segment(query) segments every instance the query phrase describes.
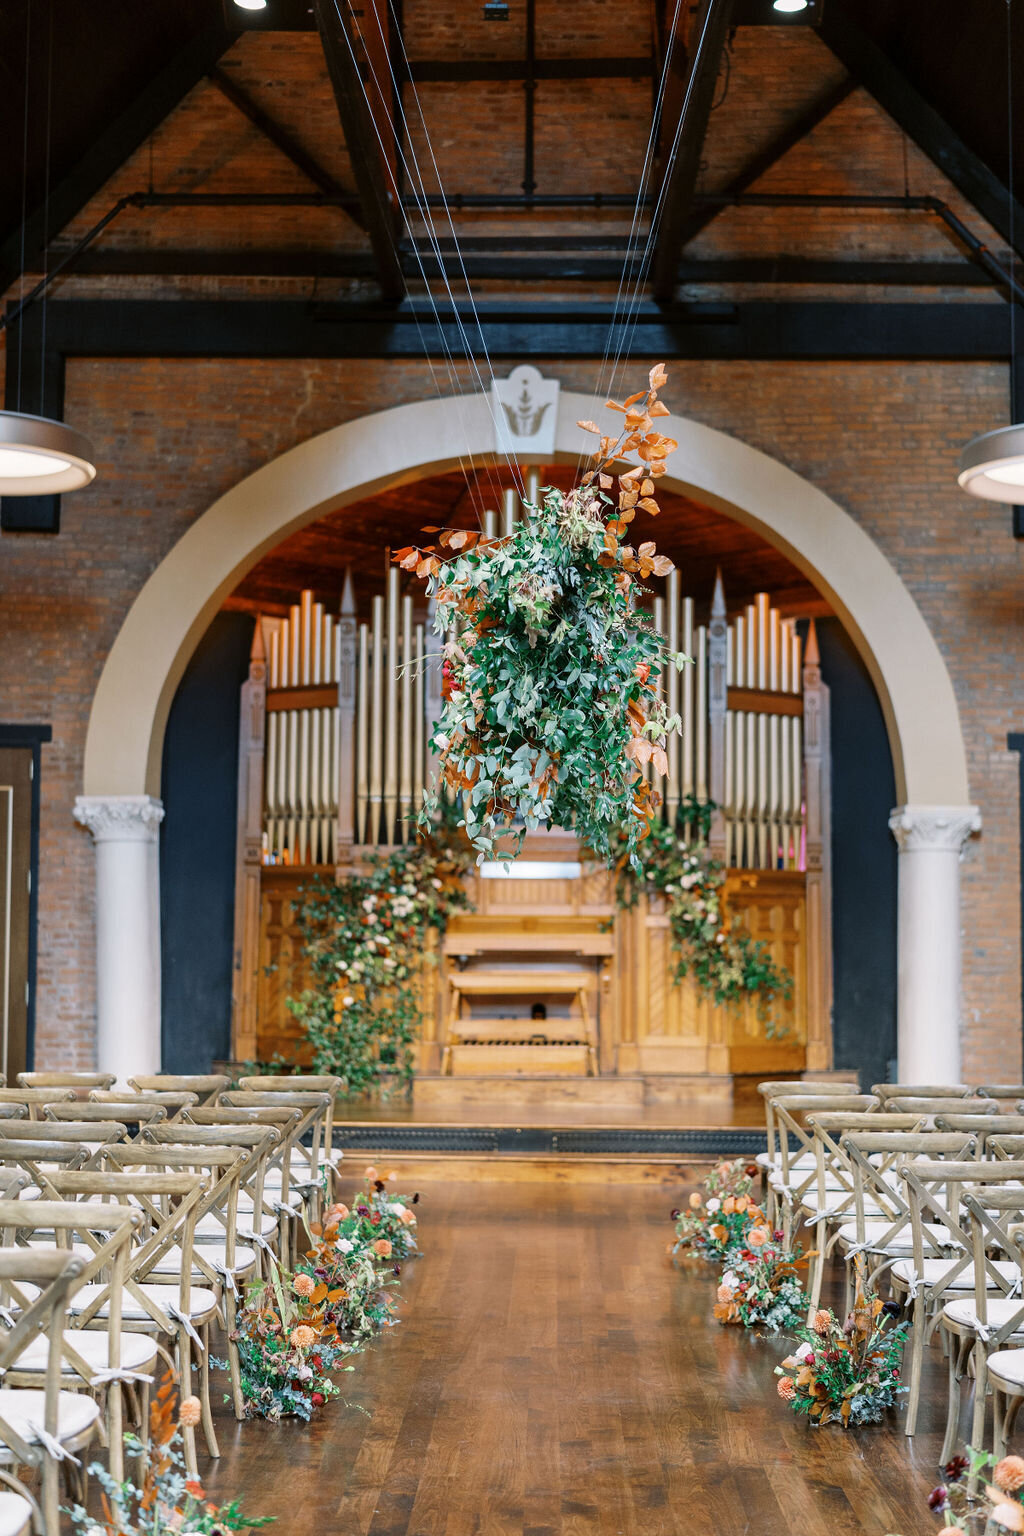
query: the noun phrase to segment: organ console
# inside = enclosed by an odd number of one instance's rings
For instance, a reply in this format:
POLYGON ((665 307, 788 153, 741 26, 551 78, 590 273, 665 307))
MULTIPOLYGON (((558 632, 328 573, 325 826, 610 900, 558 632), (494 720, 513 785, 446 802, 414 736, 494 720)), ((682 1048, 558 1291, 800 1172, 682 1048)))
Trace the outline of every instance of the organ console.
MULTIPOLYGON (((585 862, 570 835, 557 829, 530 837, 524 850, 528 878, 468 878, 475 911, 457 916, 448 930, 441 970, 424 966, 420 1068, 429 1071, 548 1070, 557 1057, 566 1071, 717 1077, 733 1072, 827 1068, 830 1063, 831 946, 830 935, 828 692, 821 677, 813 620, 804 646, 793 619, 782 617, 766 592, 730 617, 720 576, 705 620, 674 570, 651 606, 653 625, 693 664, 662 674, 667 703, 682 718, 682 733, 670 739, 661 814, 672 823, 688 798, 714 802, 711 849, 729 870, 726 893, 732 917, 765 942, 794 978, 793 997, 776 1005, 785 1033, 769 1040, 753 1006, 716 1009, 689 980, 674 984, 666 918, 655 898, 618 913, 608 872, 585 862), (547 1029, 530 1019, 531 998, 552 1001, 547 1029), (544 993, 545 968, 559 979, 554 992, 544 993)), ((429 738, 441 706, 439 645, 426 599, 403 588, 403 574, 392 565, 366 616, 358 615, 350 577, 333 615, 306 590, 285 616, 258 619, 241 706, 233 1048, 237 1059, 302 1054, 284 999, 305 984, 295 919, 298 889, 315 874, 343 879, 367 857, 415 838, 414 817, 431 774, 429 738)), ((518 501, 510 490, 500 513, 503 532, 514 524, 518 501)))

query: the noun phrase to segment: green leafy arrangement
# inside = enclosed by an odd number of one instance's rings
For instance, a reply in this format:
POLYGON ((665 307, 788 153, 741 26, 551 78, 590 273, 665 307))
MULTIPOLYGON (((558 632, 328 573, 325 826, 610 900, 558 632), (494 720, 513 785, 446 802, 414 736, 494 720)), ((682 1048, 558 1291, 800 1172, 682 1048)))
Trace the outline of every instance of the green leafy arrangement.
POLYGON ((439 778, 425 797, 424 820, 435 813, 442 787, 460 797, 466 830, 479 858, 515 857, 527 832, 551 824, 574 830, 582 843, 610 862, 621 840, 631 861, 650 829, 659 798, 641 769, 664 775, 668 767, 663 739, 681 724, 660 699, 656 683, 665 665, 683 666, 688 658, 668 651, 647 617, 634 607, 635 583, 674 569, 652 542, 629 543, 630 526, 638 510, 656 514, 655 485, 676 442, 654 430, 654 419, 670 414, 657 395, 667 376, 660 364, 650 372, 648 389, 608 407, 625 415, 619 436, 604 436, 593 422, 578 423, 600 437, 594 467, 570 493, 547 487, 512 533, 497 540, 463 529, 425 529, 440 536, 436 545, 406 547, 393 556, 403 568, 425 578, 436 601, 435 630, 444 640, 443 707, 431 741, 439 760, 439 778), (635 454, 640 462, 617 475, 617 496, 612 468, 635 454))
POLYGON ((442 934, 452 913, 470 906, 461 880, 472 859, 464 834, 443 821, 427 827, 417 842, 369 859, 364 872, 334 884, 318 880, 303 891, 299 919, 304 949, 317 984, 287 1002, 312 1044, 315 1071, 343 1076, 348 1096, 363 1094, 391 1077, 408 1084, 413 1072, 413 1044, 422 1023, 419 976, 431 928, 442 934))
POLYGON ((819 1309, 809 1324, 796 1330, 801 1345, 776 1368, 778 1395, 798 1413, 819 1425, 838 1421, 844 1426, 880 1422, 887 1410, 897 1404, 900 1395, 907 1390, 901 1383, 901 1364, 909 1323, 894 1323, 900 1311, 899 1304, 858 1295, 854 1309, 842 1324, 830 1309, 819 1309))
POLYGON ((784 1032, 772 1017, 769 1009, 775 998, 791 996, 792 979, 788 972, 776 965, 767 946, 742 929, 727 924, 724 896, 727 869, 711 855, 707 840, 714 805, 689 798, 681 804, 675 828, 656 819, 645 844, 642 863, 638 869, 629 861, 627 841, 620 836, 616 900, 623 910, 635 906, 642 891, 659 896, 665 901, 672 945, 678 956, 674 979, 692 976, 701 992, 719 1004, 732 1004, 755 997, 768 1039, 784 1032))

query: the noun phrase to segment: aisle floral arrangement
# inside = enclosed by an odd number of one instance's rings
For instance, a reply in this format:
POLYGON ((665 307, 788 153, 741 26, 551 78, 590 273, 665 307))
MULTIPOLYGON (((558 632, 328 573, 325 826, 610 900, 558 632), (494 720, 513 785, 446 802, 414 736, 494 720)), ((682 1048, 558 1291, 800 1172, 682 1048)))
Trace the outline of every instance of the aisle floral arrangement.
POLYGON ((743 1158, 717 1164, 703 1181, 702 1190, 691 1193, 686 1207, 671 1212, 676 1225, 676 1238, 669 1250, 674 1256, 688 1250, 722 1263, 745 1247, 750 1247, 747 1235, 756 1230, 753 1247, 761 1247, 770 1235, 766 1216, 749 1194, 758 1171, 757 1166, 743 1158))
POLYGON ((443 705, 431 742, 439 762, 438 779, 425 797, 424 819, 435 813, 442 791, 459 796, 466 829, 479 858, 515 857, 528 831, 554 824, 575 830, 580 842, 610 863, 622 841, 627 858, 638 863, 637 849, 650 832, 659 797, 642 770, 649 764, 654 778, 668 772, 664 736, 680 727, 678 716, 669 717, 658 682, 665 665, 682 668, 689 658, 669 651, 633 600, 636 583, 674 568, 649 539, 633 545, 630 526, 639 512, 657 514, 656 485, 677 442, 657 432, 654 422, 670 413, 658 395, 668 376, 659 364, 651 370, 647 388, 607 407, 623 416, 622 431, 608 436, 592 421, 578 424, 600 439, 591 468, 571 492, 547 487, 510 534, 496 539, 462 528, 427 528, 437 543, 400 548, 394 557, 401 567, 425 579, 436 601, 435 630, 443 642, 443 705), (635 454, 637 462, 616 476, 612 469, 635 454))
POLYGON ((209 1500, 200 1482, 188 1476, 184 1460, 181 1429, 198 1423, 201 1409, 198 1398, 185 1398, 175 1411, 176 1387, 169 1373, 156 1393, 150 1409, 148 1448, 131 1433, 124 1436, 126 1451, 141 1458, 142 1482, 116 1481, 102 1464, 91 1464, 88 1470, 101 1486, 99 1521, 78 1505, 67 1511, 79 1536, 161 1536, 173 1532, 186 1536, 258 1529, 273 1523, 274 1517, 259 1517, 245 1514, 237 1500, 221 1506, 209 1500))
POLYGON ((841 1324, 830 1309, 819 1309, 809 1324, 796 1330, 801 1342, 797 1350, 776 1368, 778 1394, 783 1401, 818 1425, 839 1421, 844 1426, 879 1422, 903 1392, 900 1367, 909 1324, 893 1322, 900 1310, 897 1303, 859 1297, 846 1322, 841 1324))
POLYGON ((721 1324, 734 1324, 749 1328, 759 1326, 775 1331, 794 1329, 801 1324, 808 1311, 808 1299, 798 1274, 815 1255, 798 1248, 793 1252, 788 1251, 773 1239, 758 1247, 740 1250, 720 1278, 713 1314, 721 1324))
POLYGON ((969 1531, 985 1519, 987 1527, 1016 1533, 1024 1532, 1024 1458, 1017 1455, 1007 1455, 998 1460, 994 1455, 968 1447, 966 1455, 957 1455, 942 1468, 944 1482, 931 1491, 927 1500, 930 1511, 943 1516, 942 1529, 969 1531), (984 1488, 984 1498, 979 1498, 974 1491, 983 1475, 990 1471, 991 1479, 984 1488))
POLYGON ((238 1347, 243 1401, 247 1417, 275 1420, 291 1415, 309 1421, 316 1410, 340 1392, 330 1375, 355 1348, 343 1340, 326 1312, 331 1298, 327 1287, 314 1285, 306 1275, 293 1275, 272 1263, 270 1281, 255 1280, 246 1287, 243 1305, 239 1308, 232 1340, 238 1347))
POLYGON ((297 1264, 299 1272, 317 1284, 316 1297, 322 1285, 326 1316, 344 1336, 358 1340, 379 1332, 396 1321, 394 1296, 390 1293, 400 1275, 402 1263, 419 1252, 414 1231, 417 1219, 412 1208, 419 1196, 401 1196, 387 1190, 397 1175, 390 1174, 383 1180, 373 1166, 366 1168, 364 1188, 354 1196, 352 1208, 340 1202, 326 1209, 323 1222, 310 1225, 311 1246, 297 1264))
POLYGON ((470 905, 461 880, 472 862, 469 845, 449 812, 426 827, 417 841, 368 860, 364 872, 339 882, 316 879, 303 889, 299 917, 304 952, 316 984, 287 1002, 311 1045, 315 1071, 343 1076, 350 1097, 393 1082, 407 1087, 413 1068, 413 1046, 422 1022, 419 975, 431 930, 442 936, 452 913, 470 905))
POLYGON ((784 1032, 768 1011, 775 998, 791 996, 792 977, 775 963, 766 944, 728 922, 724 898, 727 868, 712 856, 708 841, 713 804, 690 797, 680 805, 676 827, 655 820, 639 868, 629 862, 625 843, 620 838, 616 898, 620 909, 632 909, 643 891, 664 900, 672 947, 678 956, 674 979, 692 977, 701 993, 723 1006, 754 998, 768 1039, 784 1032))

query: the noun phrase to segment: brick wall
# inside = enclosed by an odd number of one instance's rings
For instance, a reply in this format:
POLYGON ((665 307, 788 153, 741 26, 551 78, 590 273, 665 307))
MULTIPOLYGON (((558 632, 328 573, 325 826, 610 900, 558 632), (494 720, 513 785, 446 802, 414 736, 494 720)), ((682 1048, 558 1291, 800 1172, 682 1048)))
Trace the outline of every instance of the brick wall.
MULTIPOLYGON (((192 521, 226 488, 295 443, 389 400, 398 403, 432 393, 425 365, 286 361, 154 361, 70 361, 68 373, 67 417, 94 439, 101 473, 92 489, 65 499, 62 534, 57 540, 23 536, 4 540, 0 576, 4 637, 0 720, 51 720, 54 742, 43 750, 38 1031, 40 1065, 89 1064, 94 1016, 92 853, 89 837, 72 823, 91 697, 108 648, 144 579, 192 521)), ((668 393, 672 406, 772 453, 835 497, 876 540, 912 592, 942 649, 957 691, 968 748, 972 795, 982 807, 986 831, 968 853, 964 880, 966 1071, 970 1078, 1014 1075, 1020 1053, 1019 854, 1016 759, 1006 751, 1006 732, 1024 727, 1024 690, 1020 678, 1020 547, 1009 538, 1007 509, 965 499, 955 487, 954 462, 963 440, 1005 417, 1005 372, 997 366, 936 364, 813 365, 717 362, 674 366, 668 393)), ((571 387, 593 389, 596 364, 544 366, 571 387)))

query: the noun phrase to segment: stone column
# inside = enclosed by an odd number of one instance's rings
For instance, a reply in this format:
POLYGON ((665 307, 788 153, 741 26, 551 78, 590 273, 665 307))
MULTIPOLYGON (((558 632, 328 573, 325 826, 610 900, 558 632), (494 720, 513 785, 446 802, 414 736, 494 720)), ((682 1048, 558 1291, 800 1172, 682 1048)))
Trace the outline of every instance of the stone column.
MULTIPOLYGON (((888 822, 899 847, 898 902, 898 1069, 900 1082, 941 1084, 959 1082, 961 1072, 961 969, 960 862, 968 837, 981 829, 981 814, 976 806, 905 805, 894 810, 888 822)), ((862 963, 870 965, 872 957, 865 955, 862 963)))
POLYGON ((97 1069, 117 1073, 120 1082, 137 1073, 153 1074, 161 1069, 161 978, 160 949, 159 828, 165 812, 160 801, 145 795, 78 796, 74 810, 75 819, 91 831, 96 847, 97 1022, 97 1069))

